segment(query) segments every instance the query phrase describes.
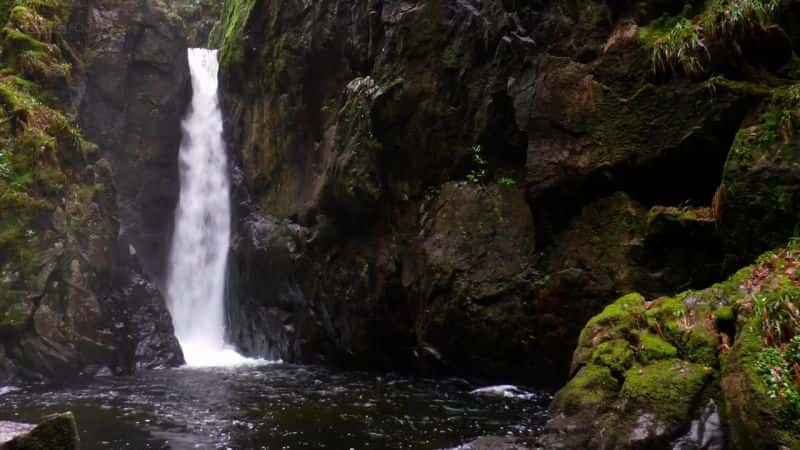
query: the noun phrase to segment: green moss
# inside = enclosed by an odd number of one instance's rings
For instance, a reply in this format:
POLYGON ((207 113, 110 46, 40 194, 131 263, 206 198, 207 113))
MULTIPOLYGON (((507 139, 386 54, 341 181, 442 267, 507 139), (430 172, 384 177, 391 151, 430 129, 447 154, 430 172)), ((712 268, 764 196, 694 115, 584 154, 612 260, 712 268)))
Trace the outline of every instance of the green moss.
POLYGON ((677 357, 677 350, 672 344, 649 332, 642 332, 640 335, 639 358, 646 364, 665 359, 671 359, 677 357))
POLYGON ((73 450, 78 450, 80 446, 80 442, 76 420, 72 413, 66 413, 46 418, 40 425, 33 429, 30 433, 15 439, 6 444, 10 449, 39 450, 50 450, 54 449, 73 450))
POLYGON ((240 64, 243 60, 244 56, 243 41, 243 35, 249 17, 256 3, 256 0, 235 1, 227 0, 223 6, 222 20, 218 26, 220 29, 214 32, 216 40, 221 41, 221 48, 220 63, 221 69, 227 68, 231 65, 240 64))
POLYGON ((591 357, 591 362, 595 364, 607 367, 616 373, 621 373, 630 368, 634 361, 634 353, 632 348, 628 341, 620 339, 613 340, 604 342, 598 345, 591 357))
POLYGON ((733 307, 729 306, 723 306, 716 310, 714 314, 715 319, 718 323, 725 322, 731 322, 735 321, 735 313, 733 307))
POLYGON ((718 365, 718 356, 719 336, 709 330, 701 323, 692 327, 688 332, 683 335, 682 341, 679 345, 679 354, 686 360, 706 366, 710 367, 714 367, 718 365))
POLYGON ((629 321, 636 320, 642 316, 644 312, 644 297, 637 293, 632 293, 622 297, 612 304, 608 306, 599 314, 593 317, 587 324, 587 328, 599 325, 604 325, 629 321))
POLYGON ((619 382, 608 367, 590 364, 583 367, 572 379, 555 397, 553 403, 554 408, 569 414, 600 406, 614 399, 619 389, 619 382))
POLYGON ((687 311, 682 299, 675 297, 663 297, 656 300, 649 310, 646 311, 646 316, 651 323, 662 322, 660 323, 672 322, 688 312, 687 311))
POLYGON ((671 359, 642 367, 635 367, 625 372, 625 380, 620 395, 622 399, 628 400, 631 404, 654 411, 668 419, 677 420, 684 419, 690 416, 693 405, 712 375, 712 371, 702 366, 675 359, 671 359))

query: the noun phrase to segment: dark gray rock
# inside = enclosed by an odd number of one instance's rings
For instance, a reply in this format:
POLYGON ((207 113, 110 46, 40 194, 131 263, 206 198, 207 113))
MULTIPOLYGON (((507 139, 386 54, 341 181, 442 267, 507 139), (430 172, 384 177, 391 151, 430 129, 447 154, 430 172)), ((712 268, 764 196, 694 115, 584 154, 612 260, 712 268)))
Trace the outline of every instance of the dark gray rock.
POLYGON ((179 189, 178 156, 181 134, 181 120, 191 96, 186 37, 179 19, 170 15, 156 2, 148 0, 126 0, 122 2, 99 1, 91 3, 85 16, 77 18, 74 26, 87 30, 79 47, 92 57, 86 62, 85 78, 81 83, 78 119, 86 137, 98 145, 99 151, 112 162, 120 222, 120 240, 130 242, 135 248, 144 273, 162 289, 165 281, 167 262, 179 189))
POLYGON ((80 441, 76 421, 73 413, 64 413, 46 417, 37 427, 17 424, 11 425, 0 421, 0 430, 7 430, 14 435, 13 439, 3 443, 2 436, 6 433, 0 432, 0 450, 80 450, 80 441), (25 433, 20 435, 19 431, 25 433))
POLYGON ((717 405, 713 400, 710 400, 699 416, 691 422, 690 428, 685 435, 675 440, 672 444, 672 450, 723 450, 725 447, 724 435, 722 427, 722 422, 717 405))

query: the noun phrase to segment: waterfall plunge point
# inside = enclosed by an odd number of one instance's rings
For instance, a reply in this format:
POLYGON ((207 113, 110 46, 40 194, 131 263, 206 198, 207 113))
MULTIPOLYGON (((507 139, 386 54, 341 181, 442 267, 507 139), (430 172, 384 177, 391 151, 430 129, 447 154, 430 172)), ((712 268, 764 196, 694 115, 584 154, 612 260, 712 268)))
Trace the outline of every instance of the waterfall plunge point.
POLYGON ((175 215, 175 228, 170 255, 167 291, 167 304, 171 314, 176 335, 181 345, 187 365, 191 367, 216 367, 263 363, 264 361, 245 358, 225 341, 225 322, 224 301, 227 263, 230 241, 231 216, 227 158, 223 136, 223 126, 218 97, 218 62, 216 50, 200 49, 189 49, 188 54, 193 92, 191 107, 182 124, 182 138, 179 157, 180 177, 180 199, 175 215))

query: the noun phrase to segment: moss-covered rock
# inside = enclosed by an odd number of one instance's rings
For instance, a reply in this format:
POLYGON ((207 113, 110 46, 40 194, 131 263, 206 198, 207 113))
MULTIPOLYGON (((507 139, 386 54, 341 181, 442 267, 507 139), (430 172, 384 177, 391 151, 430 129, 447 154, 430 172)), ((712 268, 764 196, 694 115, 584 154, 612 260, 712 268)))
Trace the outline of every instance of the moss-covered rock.
POLYGON ((574 414, 578 413, 590 415, 598 408, 616 399, 620 386, 619 380, 613 375, 610 368, 601 365, 589 364, 580 369, 568 386, 558 392, 554 399, 552 406, 555 410, 562 411, 566 414, 574 414))
POLYGON ((751 257, 778 244, 796 231, 800 220, 798 213, 800 202, 795 181, 798 176, 799 141, 797 132, 800 128, 800 85, 793 85, 774 89, 764 100, 760 107, 749 115, 737 135, 725 166, 720 207, 721 212, 720 221, 724 237, 731 248, 736 248, 739 253, 751 257))
MULTIPOLYGON (((87 80, 86 68, 97 58, 108 55, 108 42, 126 43, 118 37, 129 25, 118 23, 123 14, 118 10, 110 15, 96 10, 90 25, 89 9, 104 6, 58 0, 11 1, 0 34, 3 68, 0 72, 0 334, 5 345, 0 381, 23 375, 28 378, 63 378, 105 367, 127 366, 133 357, 121 349, 130 345, 132 332, 113 325, 128 321, 115 315, 113 284, 125 267, 118 257, 118 210, 114 179, 107 153, 88 141, 76 118, 77 105, 102 96, 95 96, 95 79, 87 80), (89 39, 96 51, 86 51, 89 39), (102 28, 112 28, 114 33, 104 34, 102 28)), ((137 29, 138 48, 153 46, 151 28, 137 29)), ((154 105, 165 100, 161 95, 156 103, 131 95, 147 104, 145 115, 151 119, 154 105)), ((103 71, 104 87, 117 78, 103 71)), ((108 108, 95 113, 111 121, 108 108)), ((142 14, 138 6, 128 6, 130 14, 142 14)), ((129 112, 136 109, 124 102, 119 107, 129 112)), ((137 56, 139 63, 149 60, 141 52, 137 56)), ((111 128, 117 129, 119 122, 103 130, 105 136, 111 128)), ((142 184, 143 176, 128 174, 142 184)), ((142 145, 141 140, 129 139, 130 144, 142 145)), ((159 125, 147 124, 149 133, 159 125)), ((163 182, 153 189, 164 191, 163 182)), ((140 20, 154 22, 151 16, 140 20)))
MULTIPOLYGON (((620 394, 621 399, 629 401, 625 408, 640 409, 651 411, 673 431, 681 427, 687 417, 691 415, 698 397, 713 371, 710 367, 690 363, 675 359, 670 359, 639 367, 635 367, 626 372, 620 394)), ((669 434, 669 430, 663 433, 669 434)))
POLYGON ((0 443, 0 449, 5 450, 80 450, 80 441, 76 419, 72 413, 65 413, 47 417, 37 426, 25 434, 17 437, 5 443, 0 443))
POLYGON ((566 442, 560 433, 569 428, 573 434, 568 442, 579 442, 587 448, 664 448, 691 423, 711 398, 719 406, 730 431, 728 441, 734 449, 796 447, 800 421, 800 398, 794 373, 796 348, 800 348, 800 338, 794 338, 800 320, 794 312, 800 282, 794 268, 800 263, 800 250, 793 241, 785 248, 765 254, 753 265, 739 271, 724 282, 704 290, 687 292, 646 302, 637 293, 623 297, 587 323, 573 361, 577 375, 556 395, 552 408, 554 416, 541 442, 557 446, 566 442), (585 374, 616 374, 615 383, 596 383, 594 392, 583 388, 587 383, 585 374), (619 367, 631 366, 620 374, 619 367), (633 365, 628 352, 633 349, 633 365))

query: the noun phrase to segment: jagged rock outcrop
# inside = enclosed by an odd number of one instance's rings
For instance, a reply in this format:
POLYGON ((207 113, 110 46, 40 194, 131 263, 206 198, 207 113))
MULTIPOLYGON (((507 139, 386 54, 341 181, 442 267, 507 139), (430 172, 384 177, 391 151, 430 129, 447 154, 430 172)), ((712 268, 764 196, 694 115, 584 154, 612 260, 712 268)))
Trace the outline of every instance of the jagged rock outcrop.
POLYGON ((77 29, 86 29, 85 34, 76 45, 79 51, 90 56, 85 62, 85 77, 80 81, 79 100, 79 121, 85 134, 112 163, 118 200, 121 228, 120 240, 130 244, 147 275, 161 287, 164 283, 175 209, 179 192, 178 156, 181 134, 180 122, 189 100, 191 90, 186 51, 187 43, 178 18, 168 15, 156 1, 129 0, 125 2, 93 2, 73 16, 72 25, 77 29))
MULTIPOLYGON (((738 202, 721 188, 723 167, 740 126, 766 95, 750 85, 707 76, 743 67, 775 69, 786 64, 785 45, 774 32, 754 33, 759 43, 771 42, 776 52, 759 60, 745 50, 743 62, 715 61, 696 80, 654 68, 654 45, 668 30, 659 17, 694 13, 677 11, 662 2, 590 2, 579 6, 566 2, 348 2, 227 2, 215 36, 222 44, 222 87, 240 209, 231 335, 248 351, 296 360, 323 358, 554 383, 565 378, 570 356, 561 349, 575 342, 584 322, 614 298, 633 290, 653 295, 710 284, 787 235, 783 229, 741 253, 738 246, 760 232, 742 227, 742 237, 727 231, 738 202)), ((729 47, 718 44, 713 56, 728 55, 729 47)))
POLYGON ((167 264, 171 242, 175 208, 179 193, 178 154, 181 136, 181 121, 191 95, 186 49, 188 45, 181 20, 170 12, 166 4, 152 0, 132 0, 124 2, 94 2, 83 5, 72 17, 73 29, 87 31, 75 39, 75 47, 88 57, 85 62, 85 72, 78 84, 78 119, 84 133, 112 163, 120 227, 115 247, 115 267, 111 307, 118 332, 124 337, 117 339, 125 355, 126 366, 170 366, 182 363, 183 359, 162 295, 168 271, 167 264))
POLYGON ((177 195, 177 155, 180 116, 188 97, 184 81, 188 80, 182 31, 159 8, 146 2, 50 2, 14 2, 3 12, 2 55, 5 71, 1 80, 4 148, 0 153, 0 326, 4 346, 0 352, 0 380, 22 376, 35 379, 91 374, 104 368, 125 372, 138 365, 151 366, 181 364, 182 358, 164 303, 151 281, 163 276, 164 247, 168 248, 172 210, 151 211, 153 204, 173 204, 177 195), (139 244, 143 269, 136 259, 139 244))

